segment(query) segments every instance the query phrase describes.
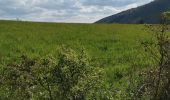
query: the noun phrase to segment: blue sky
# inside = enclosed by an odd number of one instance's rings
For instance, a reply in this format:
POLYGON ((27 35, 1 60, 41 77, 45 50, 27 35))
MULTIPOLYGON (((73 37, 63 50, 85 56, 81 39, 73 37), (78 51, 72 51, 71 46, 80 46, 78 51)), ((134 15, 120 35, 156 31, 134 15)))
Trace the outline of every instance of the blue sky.
POLYGON ((96 21, 104 17, 120 12, 127 9, 136 7, 147 3, 152 1, 154 0, 0 0, 0 19, 14 19, 18 18, 22 20, 29 21, 36 21, 55 22, 65 22, 84 23, 91 23, 96 21))

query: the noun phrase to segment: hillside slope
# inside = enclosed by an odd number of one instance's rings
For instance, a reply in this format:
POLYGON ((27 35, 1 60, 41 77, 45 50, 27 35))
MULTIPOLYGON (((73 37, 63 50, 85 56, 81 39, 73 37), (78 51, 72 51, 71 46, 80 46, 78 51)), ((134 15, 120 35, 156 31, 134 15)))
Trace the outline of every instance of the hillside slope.
POLYGON ((154 0, 154 1, 150 3, 136 8, 130 9, 126 11, 121 12, 117 14, 104 18, 96 22, 97 23, 125 23, 129 24, 138 23, 148 23, 152 24, 161 22, 160 21, 159 18, 161 13, 167 11, 169 11, 170 9, 170 0, 154 0))

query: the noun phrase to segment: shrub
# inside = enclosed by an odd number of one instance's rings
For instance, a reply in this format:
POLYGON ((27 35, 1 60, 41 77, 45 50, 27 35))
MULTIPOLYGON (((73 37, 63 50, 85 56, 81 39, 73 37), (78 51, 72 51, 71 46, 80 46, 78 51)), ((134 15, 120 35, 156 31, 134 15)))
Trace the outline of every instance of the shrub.
POLYGON ((59 61, 57 65, 54 69, 53 71, 56 84, 57 84, 60 92, 60 98, 64 99, 68 99, 73 100, 71 99, 77 100, 84 99, 87 97, 92 97, 94 98, 97 91, 96 90, 100 88, 102 83, 101 83, 103 79, 103 70, 100 68, 95 67, 91 66, 89 62, 89 58, 87 56, 83 50, 81 54, 82 55, 77 55, 73 50, 69 49, 62 49, 62 51, 59 55, 59 61))
POLYGON ((150 55, 155 63, 155 66, 148 69, 148 71, 142 73, 144 76, 145 80, 143 85, 139 88, 138 93, 142 95, 151 99, 158 100, 169 100, 170 98, 170 39, 167 34, 168 31, 169 33, 169 27, 167 22, 169 18, 167 14, 169 13, 163 13, 162 16, 161 24, 159 25, 149 25, 148 28, 153 32, 155 37, 155 41, 152 42, 154 43, 143 43, 144 47, 145 45, 146 50, 150 55))
POLYGON ((91 66, 90 61, 85 52, 83 50, 80 54, 80 55, 71 49, 69 49, 63 48, 59 54, 58 58, 51 57, 44 59, 31 59, 26 56, 22 56, 19 60, 15 61, 12 63, 7 65, 1 74, 1 82, 0 84, 2 88, 5 93, 5 97, 2 98, 11 99, 26 99, 24 100, 31 99, 51 99, 49 100, 57 99, 68 100, 91 99, 99 98, 100 96, 104 91, 102 91, 104 73, 103 69, 96 67, 91 66))

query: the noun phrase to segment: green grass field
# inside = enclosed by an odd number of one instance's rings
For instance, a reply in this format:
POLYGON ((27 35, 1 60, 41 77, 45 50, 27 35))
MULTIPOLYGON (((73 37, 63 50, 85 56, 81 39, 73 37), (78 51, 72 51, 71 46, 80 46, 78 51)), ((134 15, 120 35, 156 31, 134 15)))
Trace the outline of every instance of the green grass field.
POLYGON ((63 45, 68 46, 78 51, 84 48, 90 57, 96 61, 96 64, 101 67, 111 68, 118 67, 122 68, 127 67, 127 69, 132 62, 140 64, 145 64, 144 60, 141 56, 143 55, 143 51, 140 42, 146 40, 150 39, 149 34, 144 31, 144 25, 132 25, 110 24, 111 25, 103 24, 74 24, 52 23, 40 23, 26 22, 4 21, 0 21, 0 53, 1 59, 5 60, 9 60, 13 58, 17 57, 23 54, 29 55, 31 57, 39 57, 52 55, 56 54, 58 49, 63 45))
POLYGON ((151 35, 145 31, 144 25, 108 24, 81 24, 47 23, 24 22, 8 21, 0 21, 0 55, 1 63, 6 63, 11 61, 11 60, 24 54, 29 56, 33 58, 40 57, 44 57, 52 55, 56 55, 59 48, 63 45, 67 46, 79 52, 83 47, 87 53, 92 59, 95 66, 101 67, 105 69, 109 80, 111 82, 117 87, 121 89, 126 82, 128 74, 131 72, 132 66, 135 66, 138 70, 145 66, 148 66, 150 63, 147 57, 144 57, 145 53, 141 45, 141 41, 148 41, 151 39, 151 35))

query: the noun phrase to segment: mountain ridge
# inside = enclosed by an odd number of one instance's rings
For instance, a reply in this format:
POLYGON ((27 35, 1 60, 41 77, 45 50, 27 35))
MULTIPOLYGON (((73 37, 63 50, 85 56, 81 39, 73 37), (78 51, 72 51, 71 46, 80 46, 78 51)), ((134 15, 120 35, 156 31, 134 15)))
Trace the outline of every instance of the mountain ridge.
POLYGON ((155 0, 145 5, 137 7, 138 8, 134 8, 124 11, 123 11, 114 15, 109 16, 102 19, 94 23, 113 23, 128 24, 145 23, 152 24, 156 24, 160 22, 160 14, 167 11, 170 11, 170 0, 155 0))

